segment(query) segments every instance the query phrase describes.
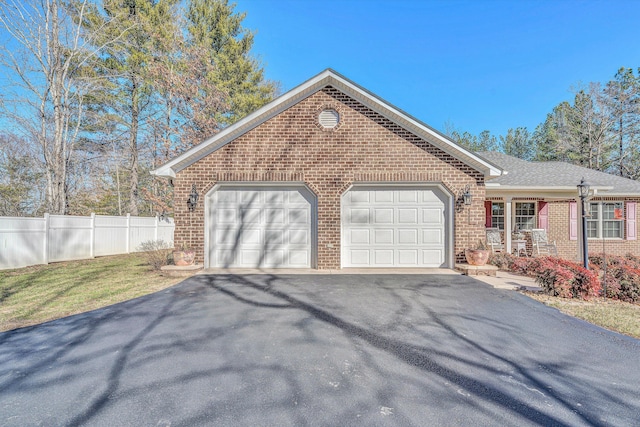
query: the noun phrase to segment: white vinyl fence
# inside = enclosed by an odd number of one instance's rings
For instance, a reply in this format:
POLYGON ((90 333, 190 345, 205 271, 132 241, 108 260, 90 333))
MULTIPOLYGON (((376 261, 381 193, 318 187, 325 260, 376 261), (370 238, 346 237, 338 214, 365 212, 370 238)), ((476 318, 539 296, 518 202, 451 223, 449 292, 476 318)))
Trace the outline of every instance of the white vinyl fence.
POLYGON ((174 222, 170 217, 161 220, 157 217, 113 216, 92 215, 88 217, 82 216, 52 215, 46 214, 41 218, 0 217, 0 270, 53 262, 93 258, 99 256, 122 254, 138 251, 141 243, 152 240, 163 240, 173 247, 174 222))

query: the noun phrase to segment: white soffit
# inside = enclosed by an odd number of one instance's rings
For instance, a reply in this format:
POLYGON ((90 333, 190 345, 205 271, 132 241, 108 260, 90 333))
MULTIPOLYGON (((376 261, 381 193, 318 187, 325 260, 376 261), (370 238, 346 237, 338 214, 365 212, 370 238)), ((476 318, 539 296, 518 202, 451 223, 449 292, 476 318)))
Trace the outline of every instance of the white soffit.
POLYGON ((329 68, 293 89, 234 124, 226 128, 151 172, 153 175, 171 177, 175 177, 178 172, 227 144, 307 97, 327 86, 332 86, 395 123, 424 139, 450 155, 475 169, 480 171, 486 176, 498 176, 504 173, 501 169, 453 142, 438 132, 337 73, 329 68))

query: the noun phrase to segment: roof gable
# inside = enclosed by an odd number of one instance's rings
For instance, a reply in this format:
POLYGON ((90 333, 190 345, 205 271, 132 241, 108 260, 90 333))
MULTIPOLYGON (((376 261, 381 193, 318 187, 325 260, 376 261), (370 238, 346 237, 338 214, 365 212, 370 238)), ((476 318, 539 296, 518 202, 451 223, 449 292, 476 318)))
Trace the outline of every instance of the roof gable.
POLYGON ((404 128, 457 159, 482 173, 487 177, 498 176, 502 173, 501 169, 471 151, 461 147, 439 132, 392 105, 334 71, 328 69, 298 86, 234 124, 226 128, 151 172, 153 175, 173 177, 180 171, 224 146, 251 130, 306 98, 328 86, 332 86, 398 125, 404 128))

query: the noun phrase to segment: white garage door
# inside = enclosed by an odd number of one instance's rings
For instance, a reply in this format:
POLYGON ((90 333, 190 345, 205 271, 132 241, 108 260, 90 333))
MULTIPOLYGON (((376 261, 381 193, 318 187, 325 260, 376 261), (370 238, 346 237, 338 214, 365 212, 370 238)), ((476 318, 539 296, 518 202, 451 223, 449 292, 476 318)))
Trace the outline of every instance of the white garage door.
POLYGON ((389 187, 377 188, 355 187, 344 194, 342 201, 342 267, 439 267, 447 265, 446 205, 447 198, 441 190, 436 188, 429 189, 389 187))
POLYGON ((307 189, 299 187, 263 187, 254 188, 230 186, 218 188, 209 199, 209 267, 264 268, 310 268, 312 256, 312 216, 313 196, 307 189))

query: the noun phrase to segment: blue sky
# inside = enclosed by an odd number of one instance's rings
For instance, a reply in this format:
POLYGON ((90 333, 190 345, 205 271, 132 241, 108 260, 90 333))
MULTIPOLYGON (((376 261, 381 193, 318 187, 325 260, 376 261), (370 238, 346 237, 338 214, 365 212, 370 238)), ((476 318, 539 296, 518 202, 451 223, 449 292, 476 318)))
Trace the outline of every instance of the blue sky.
POLYGON ((243 25, 257 31, 253 52, 264 63, 267 78, 280 81, 285 92, 327 68, 332 68, 391 103, 435 128, 444 131, 447 121, 460 130, 477 134, 486 129, 499 136, 511 127, 526 126, 531 132, 560 101, 573 99, 572 88, 592 81, 605 82, 611 79, 620 67, 640 68, 640 44, 638 36, 640 17, 640 1, 574 1, 514 0, 510 1, 374 0, 236 0, 236 11, 248 13, 243 25))

